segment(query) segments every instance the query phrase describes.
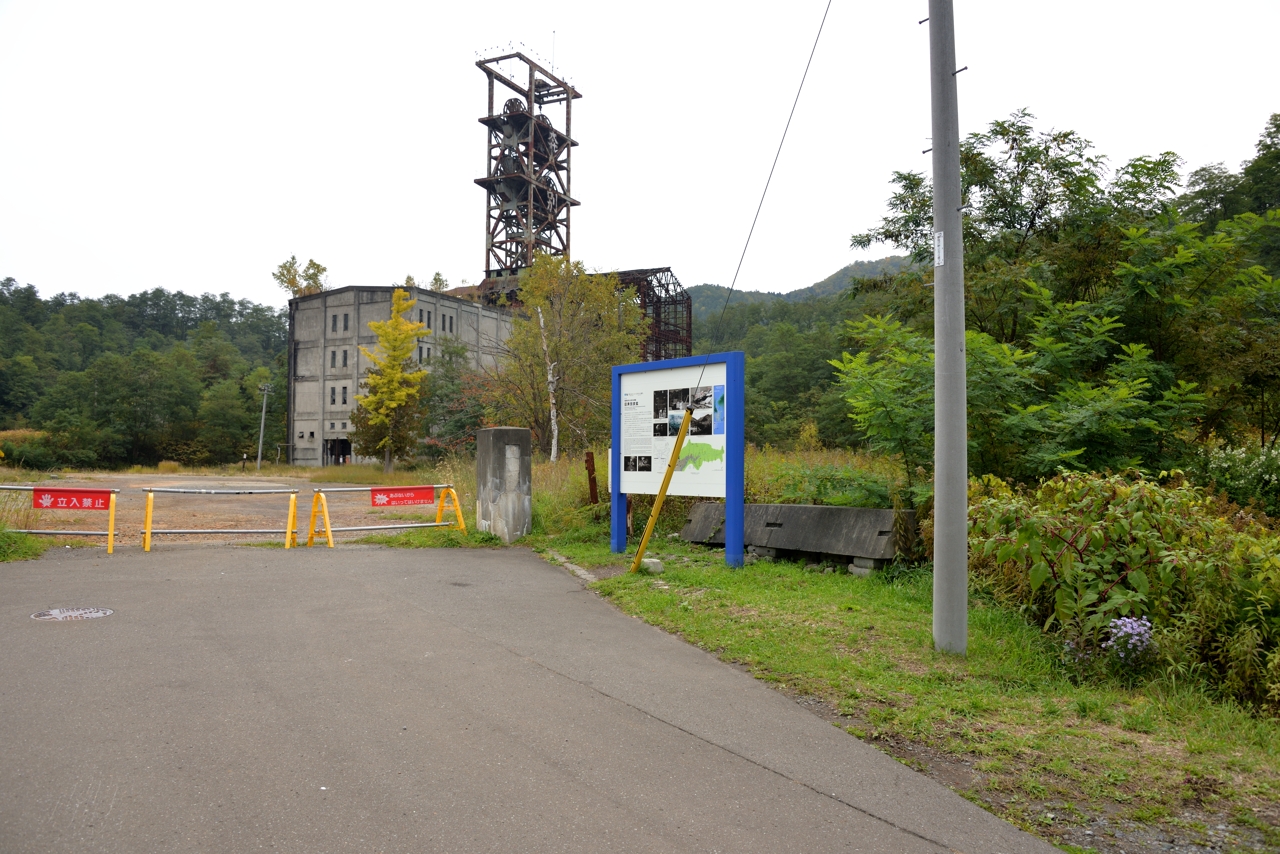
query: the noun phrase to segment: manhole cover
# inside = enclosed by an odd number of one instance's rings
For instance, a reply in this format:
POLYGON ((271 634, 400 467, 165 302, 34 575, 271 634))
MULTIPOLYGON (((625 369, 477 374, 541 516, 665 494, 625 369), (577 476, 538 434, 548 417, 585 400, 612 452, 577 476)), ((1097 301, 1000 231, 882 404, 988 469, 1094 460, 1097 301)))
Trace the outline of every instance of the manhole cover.
POLYGON ((114 612, 110 609, 91 607, 82 608, 57 608, 43 611, 33 614, 31 618, 42 621, 71 621, 91 619, 108 616, 114 612))

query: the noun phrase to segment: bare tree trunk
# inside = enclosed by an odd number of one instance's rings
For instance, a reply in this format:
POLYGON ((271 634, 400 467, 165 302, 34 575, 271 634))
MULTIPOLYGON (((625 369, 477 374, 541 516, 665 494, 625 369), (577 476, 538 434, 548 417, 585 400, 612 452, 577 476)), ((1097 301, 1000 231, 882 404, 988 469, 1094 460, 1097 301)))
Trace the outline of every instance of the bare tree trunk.
POLYGON ((389 443, 384 452, 384 474, 391 474, 393 471, 393 465, 394 463, 392 455, 392 450, 389 443))
POLYGON ((547 371, 547 385, 549 397, 551 436, 550 461, 555 462, 558 457, 558 435, 559 431, 555 392, 557 381, 555 374, 556 363, 551 361, 545 331, 545 325, 542 310, 538 308, 538 313, 542 347, 547 371))

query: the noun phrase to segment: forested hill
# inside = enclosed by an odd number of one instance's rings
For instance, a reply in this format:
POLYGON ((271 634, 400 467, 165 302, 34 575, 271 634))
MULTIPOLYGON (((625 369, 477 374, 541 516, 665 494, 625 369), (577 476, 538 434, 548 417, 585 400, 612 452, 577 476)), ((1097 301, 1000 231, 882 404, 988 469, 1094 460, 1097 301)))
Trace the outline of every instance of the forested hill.
MULTIPOLYGON (((815 297, 834 295, 845 290, 853 278, 868 278, 888 273, 897 273, 907 266, 909 259, 905 256, 891 256, 875 261, 860 261, 849 264, 821 281, 802 289, 785 293, 749 291, 735 291, 729 302, 731 306, 756 303, 766 303, 778 300, 795 303, 808 301, 815 297)), ((727 288, 721 285, 703 284, 686 288, 692 297, 694 321, 705 320, 714 313, 718 315, 724 306, 727 288)))
MULTIPOLYGON (((237 459, 256 444, 261 383, 271 382, 283 393, 287 320, 284 311, 222 294, 197 296, 157 289, 125 297, 111 295, 92 300, 65 293, 42 299, 33 285, 20 286, 13 278, 0 279, 0 431, 31 428, 49 431, 48 443, 28 446, 28 466, 151 463, 163 457, 196 464, 237 459)), ((270 397, 268 441, 283 441, 283 394, 270 397)))

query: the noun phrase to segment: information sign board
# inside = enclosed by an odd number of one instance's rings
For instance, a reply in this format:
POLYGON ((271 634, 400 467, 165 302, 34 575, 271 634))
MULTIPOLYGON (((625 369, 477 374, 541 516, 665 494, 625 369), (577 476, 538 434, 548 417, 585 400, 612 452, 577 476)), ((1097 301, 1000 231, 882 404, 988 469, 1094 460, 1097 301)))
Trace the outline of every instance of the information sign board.
POLYGON ((621 374, 621 491, 627 494, 656 494, 659 490, 687 406, 693 406, 693 416, 668 491, 668 495, 726 497, 726 365, 722 362, 707 365, 705 371, 700 366, 621 374))
POLYGON ((726 560, 731 566, 741 565, 744 480, 744 428, 745 354, 736 352, 619 366, 613 368, 613 431, 610 466, 610 486, 613 497, 612 551, 623 552, 626 548, 626 496, 630 494, 656 495, 660 490, 686 409, 693 408, 691 422, 666 494, 726 499, 726 560))

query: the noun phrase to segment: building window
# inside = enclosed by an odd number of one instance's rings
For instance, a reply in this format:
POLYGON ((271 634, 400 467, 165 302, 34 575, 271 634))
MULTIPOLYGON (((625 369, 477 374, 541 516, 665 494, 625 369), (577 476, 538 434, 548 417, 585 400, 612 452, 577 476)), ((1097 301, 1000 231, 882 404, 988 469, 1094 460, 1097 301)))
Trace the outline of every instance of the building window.
POLYGON ((423 324, 424 313, 423 309, 418 309, 418 322, 423 324))
POLYGON ((345 332, 349 330, 349 315, 344 313, 343 316, 343 331, 345 332))
POLYGON ((418 350, 418 361, 421 362, 423 361, 423 347, 419 345, 418 350))
POLYGON ((335 313, 331 318, 331 332, 337 332, 337 316, 335 313))
POLYGON ((348 367, 348 351, 343 349, 342 354, 342 367, 348 367))
POLYGON ((431 312, 427 312, 426 319, 426 328, 431 330, 432 319, 431 312))
POLYGON ((342 390, 342 399, 341 401, 344 406, 348 403, 347 396, 347 387, 343 385, 342 390))
POLYGON ((315 436, 314 431, 309 431, 309 438, 310 440, 314 440, 315 436))
POLYGON ((337 354, 336 351, 331 351, 330 367, 332 368, 336 367, 336 358, 337 354))
POLYGON ((431 356, 431 350, 428 346, 426 353, 427 360, 430 360, 431 356))
POLYGON ((330 401, 330 405, 336 405, 336 387, 331 387, 330 401))
POLYGON ((447 320, 448 322, 448 331, 451 335, 454 330, 454 326, 453 321, 454 319, 452 315, 450 315, 447 320))
POLYGON ((335 424, 334 422, 330 422, 330 428, 329 428, 331 431, 335 429, 335 424))
POLYGON ((305 436, 304 432, 300 431, 298 434, 298 439, 303 439, 305 436))
POLYGON ((347 422, 342 422, 341 425, 341 429, 344 431, 348 430, 347 429, 347 422))

